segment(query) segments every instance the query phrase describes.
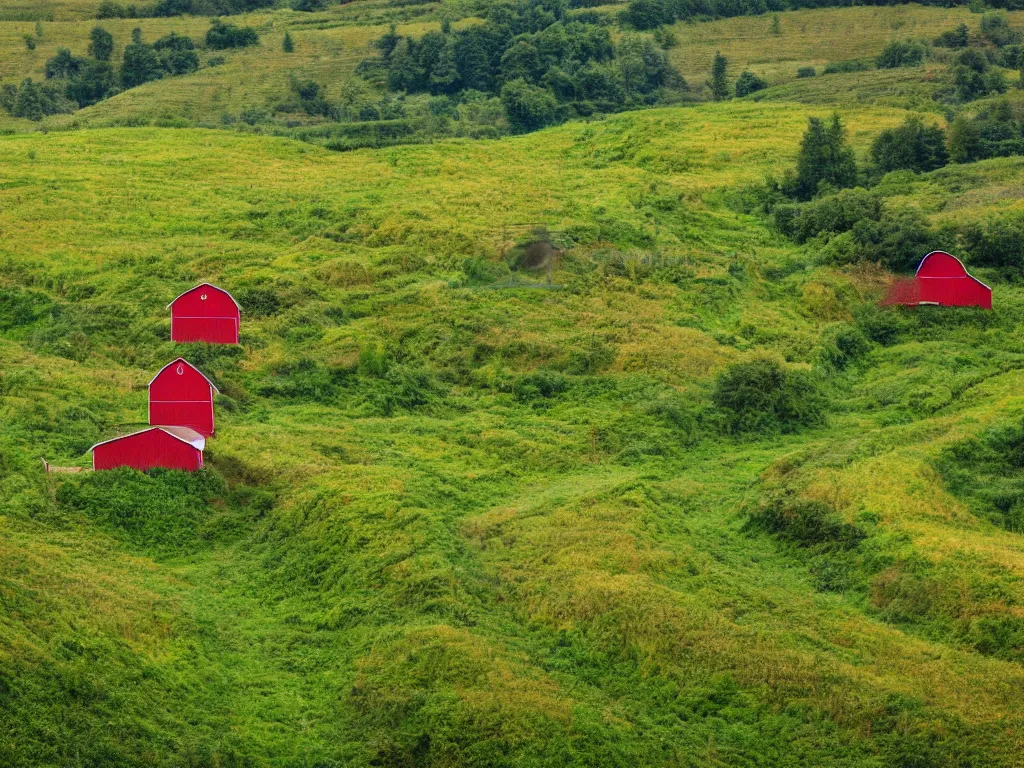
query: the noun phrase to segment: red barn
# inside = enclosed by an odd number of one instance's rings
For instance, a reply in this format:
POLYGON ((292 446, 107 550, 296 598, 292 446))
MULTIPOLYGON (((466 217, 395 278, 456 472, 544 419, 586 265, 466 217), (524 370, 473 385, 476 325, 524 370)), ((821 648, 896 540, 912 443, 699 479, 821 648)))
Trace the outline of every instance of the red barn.
POLYGON ((897 281, 890 289, 883 304, 958 306, 968 306, 992 309, 992 292, 989 287, 969 274, 962 263, 955 257, 943 251, 933 251, 923 258, 913 279, 897 281))
POLYGON ((204 342, 218 344, 235 344, 239 341, 240 307, 229 293, 208 283, 203 283, 178 296, 167 306, 171 311, 171 340, 177 342, 204 342))
POLYGON ((203 467, 204 436, 189 428, 172 426, 157 426, 96 444, 91 448, 94 470, 105 470, 125 466, 142 471, 157 468, 162 468, 195 471, 203 467))
POLYGON ((206 436, 214 435, 214 395, 219 391, 200 371, 182 358, 177 358, 159 371, 149 384, 149 421, 150 425, 188 427, 206 436))

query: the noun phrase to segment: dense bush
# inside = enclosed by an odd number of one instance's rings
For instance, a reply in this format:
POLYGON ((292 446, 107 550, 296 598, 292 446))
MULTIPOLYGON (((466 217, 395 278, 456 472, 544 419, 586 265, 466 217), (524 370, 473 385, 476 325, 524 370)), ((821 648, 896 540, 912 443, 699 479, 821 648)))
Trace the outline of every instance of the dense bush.
POLYGON ((973 509, 994 522, 1016 532, 1024 533, 1024 421, 989 428, 977 437, 959 442, 944 450, 937 463, 948 489, 955 494, 971 501, 973 509))
POLYGON ((941 128, 925 125, 919 117, 910 117, 899 127, 882 131, 872 144, 871 157, 877 169, 883 173, 895 170, 912 170, 916 172, 927 172, 944 166, 949 159, 945 144, 945 135, 941 128))
POLYGON ((241 27, 223 22, 215 18, 206 34, 206 43, 209 48, 217 50, 248 47, 259 44, 259 37, 256 31, 249 27, 241 27))
POLYGON ((813 547, 829 550, 840 550, 853 548, 866 537, 864 533, 856 527, 839 519, 835 512, 821 501, 786 495, 774 495, 763 501, 750 515, 748 525, 765 531, 800 547, 813 547))
POLYGON ((142 42, 141 35, 133 35, 133 42, 126 46, 123 53, 122 62, 119 74, 121 83, 124 88, 136 87, 150 81, 160 79, 165 71, 164 67, 153 47, 142 42))
POLYGON ((751 361, 733 364, 717 379, 711 400, 721 414, 726 431, 732 434, 753 433, 767 435, 793 431, 799 427, 818 425, 825 421, 825 399, 811 373, 807 371, 787 368, 772 358, 757 358, 751 361))
POLYGON ((277 0, 157 0, 148 15, 164 17, 187 15, 225 16, 235 15, 273 6, 277 0))
POLYGON ((839 74, 859 72, 869 70, 870 66, 864 62, 856 60, 851 61, 829 62, 824 69, 824 74, 839 74))
POLYGON ((520 132, 532 131, 555 123, 558 115, 556 98, 549 90, 531 85, 521 78, 505 84, 501 91, 501 98, 505 113, 513 129, 520 132))
POLYGON ((971 221, 960 228, 959 235, 970 264, 1005 269, 1024 270, 1024 216, 1018 214, 1001 218, 988 222, 971 221))
POLYGON ((90 43, 88 49, 88 55, 99 61, 109 61, 112 57, 114 46, 114 39, 110 32, 101 27, 97 26, 90 31, 90 43))
POLYGON ((933 44, 937 47, 942 47, 956 49, 968 47, 969 39, 969 30, 966 24, 961 23, 953 30, 949 30, 942 33, 934 40, 933 44))
POLYGON ((903 67, 911 67, 920 65, 924 58, 926 50, 922 44, 909 41, 894 41, 888 45, 876 59, 876 66, 880 69, 889 69, 903 67))
POLYGON ((195 49, 195 43, 190 37, 177 35, 173 32, 153 42, 153 48, 157 53, 162 65, 167 72, 174 75, 181 75, 196 71, 199 67, 199 59, 195 49))
POLYGON ((0 90, 0 105, 8 111, 12 116, 37 121, 48 115, 65 113, 73 111, 75 104, 66 97, 62 90, 47 84, 41 85, 29 79, 25 79, 20 86, 5 83, 0 90))
POLYGON ((838 194, 822 197, 803 205, 780 205, 774 209, 776 227, 784 234, 799 243, 824 234, 836 234, 849 231, 861 220, 877 221, 882 217, 883 202, 881 197, 862 188, 841 190, 838 194))
POLYGON ((796 76, 798 78, 811 78, 816 76, 816 71, 815 67, 811 66, 805 66, 797 69, 796 76))
POLYGON ((203 524, 212 513, 211 502, 228 494, 221 479, 209 471, 193 473, 157 469, 148 474, 125 468, 115 470, 92 473, 66 480, 60 484, 57 494, 58 504, 83 515, 136 545, 155 550, 186 551, 193 548, 201 536, 203 524))
POLYGON ((738 78, 735 85, 735 92, 737 97, 742 97, 768 87, 768 82, 749 71, 745 71, 738 78))

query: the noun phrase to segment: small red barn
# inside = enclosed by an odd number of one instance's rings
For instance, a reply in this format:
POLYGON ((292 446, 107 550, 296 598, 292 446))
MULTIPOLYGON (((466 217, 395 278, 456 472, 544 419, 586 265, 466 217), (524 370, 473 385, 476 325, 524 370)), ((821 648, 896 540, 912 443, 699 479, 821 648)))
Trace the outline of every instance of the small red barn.
POLYGON ((171 311, 171 340, 175 342, 203 342, 217 344, 235 344, 239 341, 240 307, 229 293, 209 283, 203 283, 183 293, 173 300, 168 306, 171 311))
POLYGON ((115 438, 96 444, 90 449, 93 455, 93 469, 105 470, 126 466, 142 471, 157 468, 197 471, 203 467, 204 436, 187 427, 167 426, 155 426, 135 433, 115 438))
POLYGON ((958 306, 968 306, 992 309, 992 291, 989 287, 969 274, 962 263, 955 257, 943 251, 934 251, 925 256, 920 263, 914 278, 910 280, 900 280, 892 285, 883 304, 958 306))
POLYGON ((159 371, 149 384, 149 424, 157 426, 175 426, 188 427, 206 436, 214 435, 214 395, 219 391, 200 371, 182 358, 177 358, 159 371))

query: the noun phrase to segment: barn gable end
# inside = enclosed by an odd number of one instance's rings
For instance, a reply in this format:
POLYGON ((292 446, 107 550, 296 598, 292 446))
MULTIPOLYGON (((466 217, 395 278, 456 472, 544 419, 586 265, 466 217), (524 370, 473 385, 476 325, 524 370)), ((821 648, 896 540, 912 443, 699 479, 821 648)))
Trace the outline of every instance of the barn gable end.
POLYGON ((179 343, 200 342, 219 344, 237 344, 239 339, 240 308, 237 302, 227 291, 208 283, 203 283, 177 296, 168 306, 171 311, 171 340, 179 343))
POLYGON ((214 396, 218 390, 200 371, 182 358, 177 358, 159 371, 149 383, 149 423, 155 426, 186 427, 206 436, 214 435, 214 396))

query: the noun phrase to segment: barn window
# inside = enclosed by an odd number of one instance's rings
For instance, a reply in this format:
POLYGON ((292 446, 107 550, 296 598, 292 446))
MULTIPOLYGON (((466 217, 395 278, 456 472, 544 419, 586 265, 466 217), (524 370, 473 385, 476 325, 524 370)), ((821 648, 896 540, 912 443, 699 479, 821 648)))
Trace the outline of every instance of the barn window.
POLYGON ((183 366, 179 364, 176 369, 176 372, 178 375, 182 375, 184 370, 183 366))
POLYGON ((201 300, 207 300, 207 294, 203 293, 205 294, 201 294, 201 300))

